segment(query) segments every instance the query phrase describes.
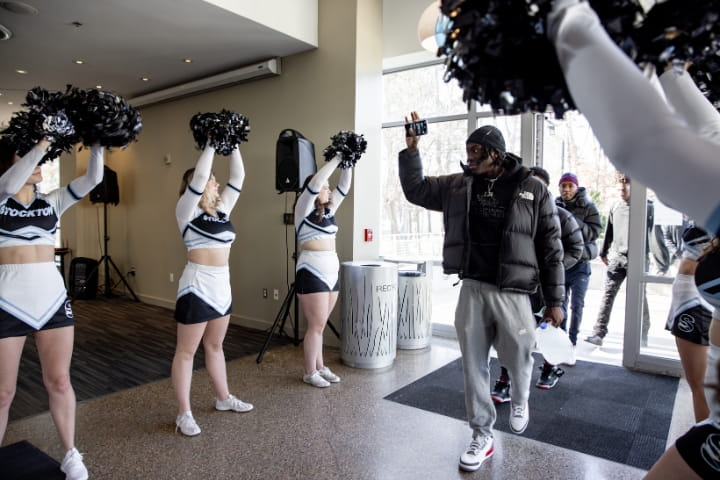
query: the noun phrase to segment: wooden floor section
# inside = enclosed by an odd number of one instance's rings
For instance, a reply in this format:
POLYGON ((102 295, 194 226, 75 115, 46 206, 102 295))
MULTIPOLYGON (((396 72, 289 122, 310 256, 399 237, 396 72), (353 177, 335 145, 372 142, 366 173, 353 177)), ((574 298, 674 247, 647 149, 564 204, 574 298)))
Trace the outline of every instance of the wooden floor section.
MULTIPOLYGON (((130 300, 124 297, 100 297, 90 300, 77 300, 72 303, 75 317, 75 341, 71 370, 72 382, 78 401, 94 398, 152 382, 169 377, 175 347, 176 325, 172 310, 130 300)), ((33 335, 27 338, 19 371, 16 395, 10 410, 10 421, 37 414, 48 410, 47 394, 43 385, 39 361, 33 335)), ((224 344, 225 356, 228 361, 248 355, 258 355, 267 336, 267 332, 230 324, 224 344)), ((290 343, 289 339, 275 333, 269 348, 290 343)), ((201 344, 195 359, 194 369, 204 368, 203 349, 201 344)))

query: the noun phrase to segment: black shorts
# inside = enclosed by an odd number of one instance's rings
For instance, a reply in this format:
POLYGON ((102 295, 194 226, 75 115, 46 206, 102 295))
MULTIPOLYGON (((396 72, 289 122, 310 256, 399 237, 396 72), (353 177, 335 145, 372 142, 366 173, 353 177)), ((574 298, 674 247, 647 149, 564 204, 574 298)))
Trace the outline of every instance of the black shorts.
POLYGON ((676 441, 675 445, 680 455, 687 464, 703 479, 715 479, 720 478, 720 430, 716 425, 709 421, 705 421, 693 427, 676 441))
MULTIPOLYGON (((0 338, 20 337, 39 331, 18 319, 14 316, 0 308, 0 338)), ((74 319, 71 306, 71 300, 68 298, 48 321, 39 330, 46 330, 70 326, 74 326, 74 319)))
POLYGON ((311 272, 304 268, 303 268, 296 272, 296 293, 301 294, 318 293, 322 292, 339 291, 339 282, 335 283, 334 287, 330 289, 325 282, 324 282, 311 272))
POLYGON ((709 341, 708 337, 710 324, 712 320, 712 313, 701 306, 697 306, 685 311, 676 317, 670 330, 673 335, 677 337, 699 345, 709 346, 709 341))

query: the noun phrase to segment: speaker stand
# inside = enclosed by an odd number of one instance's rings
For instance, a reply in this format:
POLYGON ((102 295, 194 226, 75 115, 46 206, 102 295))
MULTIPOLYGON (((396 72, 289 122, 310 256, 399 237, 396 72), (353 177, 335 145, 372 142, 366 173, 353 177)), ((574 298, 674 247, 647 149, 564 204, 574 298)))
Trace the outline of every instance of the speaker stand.
POLYGON ((103 202, 104 212, 104 253, 98 262, 94 270, 92 270, 88 276, 89 279, 99 268, 100 264, 104 264, 104 295, 109 298, 115 296, 112 292, 112 287, 110 275, 110 266, 112 266, 134 300, 138 302, 141 301, 139 299, 121 272, 108 253, 108 246, 109 240, 107 224, 107 202, 103 202))

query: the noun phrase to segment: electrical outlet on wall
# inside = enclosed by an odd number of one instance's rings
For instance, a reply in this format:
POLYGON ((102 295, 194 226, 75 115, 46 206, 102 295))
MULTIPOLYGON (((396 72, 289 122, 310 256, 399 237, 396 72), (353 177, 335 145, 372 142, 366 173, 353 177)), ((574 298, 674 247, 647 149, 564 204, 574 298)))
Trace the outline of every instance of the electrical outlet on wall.
POLYGON ((268 295, 268 290, 267 288, 263 288, 262 291, 262 297, 265 299, 267 299, 268 295))
POLYGON ((275 300, 279 300, 279 290, 277 289, 273 289, 273 299, 275 300))

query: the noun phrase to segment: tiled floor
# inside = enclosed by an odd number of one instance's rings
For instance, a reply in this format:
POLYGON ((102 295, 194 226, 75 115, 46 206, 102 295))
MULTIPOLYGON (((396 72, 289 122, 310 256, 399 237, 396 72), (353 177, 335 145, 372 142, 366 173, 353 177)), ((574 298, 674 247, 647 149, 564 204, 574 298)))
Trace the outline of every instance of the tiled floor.
MULTIPOLYGON (((516 479, 641 479, 644 471, 513 435, 496 432, 496 452, 479 471, 469 474, 458 471, 457 462, 471 435, 467 423, 387 401, 383 397, 460 356, 453 340, 433 338, 431 349, 420 352, 400 350, 393 366, 383 371, 356 369, 341 365, 338 349, 326 348, 327 363, 343 378, 341 383, 325 389, 313 388, 300 382, 302 349, 291 345, 268 351, 260 365, 250 356, 228 363, 228 376, 233 393, 256 406, 254 411, 242 414, 215 411, 212 406, 212 393, 206 371, 195 372, 193 391, 194 415, 203 431, 198 437, 186 438, 174 432, 175 407, 169 379, 78 404, 77 444, 94 479, 371 479, 375 480, 479 478, 516 479)), ((46 413, 10 423, 4 444, 26 439, 55 458, 63 456, 50 416, 46 413)), ((682 419, 675 428, 680 432, 687 428, 687 408, 676 408, 675 415, 682 419)), ((681 388, 682 404, 689 405, 687 391, 681 388)))

